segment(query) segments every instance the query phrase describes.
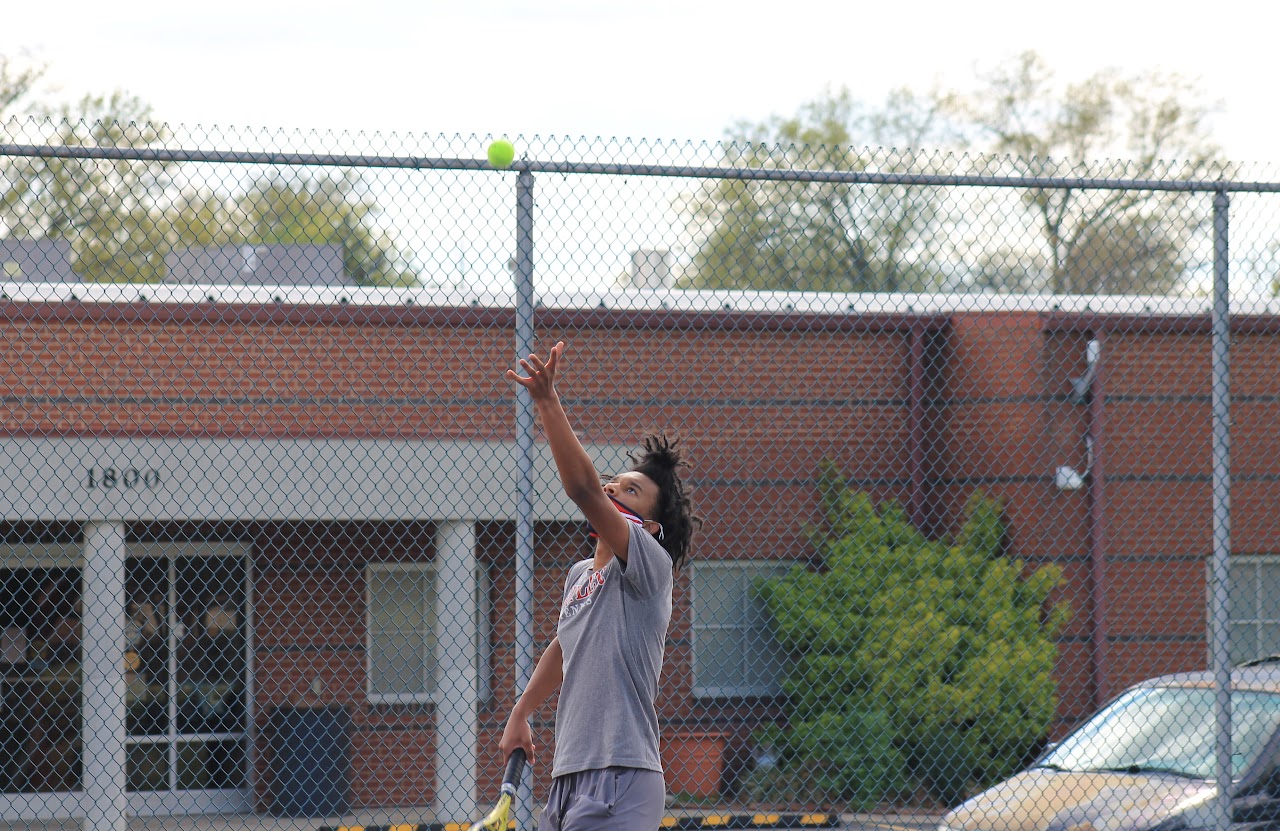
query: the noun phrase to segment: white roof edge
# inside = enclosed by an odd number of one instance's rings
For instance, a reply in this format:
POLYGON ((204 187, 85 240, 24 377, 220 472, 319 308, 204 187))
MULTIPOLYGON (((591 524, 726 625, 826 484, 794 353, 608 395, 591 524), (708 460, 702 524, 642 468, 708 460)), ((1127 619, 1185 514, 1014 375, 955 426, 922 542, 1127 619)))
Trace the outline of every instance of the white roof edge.
MULTIPOLYGON (((701 312, 738 312, 840 314, 947 314, 965 312, 1056 312, 1124 315, 1189 316, 1209 313, 1212 301, 1205 297, 1068 295, 973 293, 849 293, 657 289, 614 289, 541 292, 534 296, 538 307, 579 310, 671 310, 701 312)), ((514 308, 516 292, 418 287, 307 286, 52 283, 0 282, 0 298, 16 302, 50 303, 69 302, 108 304, 125 303, 188 304, 207 303, 261 305, 514 308)), ((1251 296, 1232 298, 1232 314, 1255 315, 1280 315, 1280 298, 1251 296)))

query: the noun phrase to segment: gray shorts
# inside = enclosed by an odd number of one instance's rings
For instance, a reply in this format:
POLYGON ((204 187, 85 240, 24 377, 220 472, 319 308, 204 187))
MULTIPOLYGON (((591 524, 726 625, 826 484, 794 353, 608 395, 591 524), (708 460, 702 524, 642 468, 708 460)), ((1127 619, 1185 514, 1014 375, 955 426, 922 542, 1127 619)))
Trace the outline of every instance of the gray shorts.
POLYGON ((597 831, 602 828, 617 831, 657 831, 665 811, 665 783, 663 774, 657 771, 624 767, 611 767, 583 771, 556 777, 550 787, 547 804, 541 816, 537 831, 597 831))

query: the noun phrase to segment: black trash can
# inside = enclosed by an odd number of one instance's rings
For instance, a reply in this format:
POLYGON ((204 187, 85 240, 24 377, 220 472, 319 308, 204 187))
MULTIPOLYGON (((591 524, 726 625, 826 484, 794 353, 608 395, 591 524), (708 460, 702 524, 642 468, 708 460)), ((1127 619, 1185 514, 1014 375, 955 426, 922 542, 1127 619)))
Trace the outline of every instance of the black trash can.
POLYGON ((273 780, 272 814, 281 817, 332 817, 347 814, 350 803, 350 718, 345 706, 322 707, 279 707, 272 713, 270 743, 273 780))

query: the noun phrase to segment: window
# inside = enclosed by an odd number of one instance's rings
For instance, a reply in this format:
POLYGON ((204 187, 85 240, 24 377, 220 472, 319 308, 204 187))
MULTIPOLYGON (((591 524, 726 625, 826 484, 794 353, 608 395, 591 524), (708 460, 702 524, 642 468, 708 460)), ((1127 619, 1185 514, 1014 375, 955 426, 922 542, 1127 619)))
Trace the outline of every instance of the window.
POLYGON ((1280 653, 1280 556, 1232 556, 1230 564, 1231 589, 1229 596, 1230 638, 1230 660, 1233 665, 1257 658, 1280 653))
MULTIPOLYGON (((425 703, 435 700, 437 658, 438 626, 449 623, 447 617, 441 621, 435 568, 427 564, 371 564, 367 569, 368 696, 374 703, 425 703)), ((476 638, 474 654, 478 662, 477 691, 482 700, 488 697, 490 685, 488 646, 490 640, 487 572, 479 568, 476 578, 476 638)))
POLYGON ((779 561, 747 561, 743 562, 699 562, 691 567, 694 693, 706 697, 755 696, 775 695, 782 691, 782 682, 788 667, 787 656, 770 629, 768 613, 753 586, 758 577, 781 575, 793 564, 779 561))
POLYGON ((57 544, 0 546, 0 662, 4 668, 0 694, 0 792, 49 793, 74 791, 83 788, 81 667, 83 626, 82 583, 80 553, 74 546, 57 544))

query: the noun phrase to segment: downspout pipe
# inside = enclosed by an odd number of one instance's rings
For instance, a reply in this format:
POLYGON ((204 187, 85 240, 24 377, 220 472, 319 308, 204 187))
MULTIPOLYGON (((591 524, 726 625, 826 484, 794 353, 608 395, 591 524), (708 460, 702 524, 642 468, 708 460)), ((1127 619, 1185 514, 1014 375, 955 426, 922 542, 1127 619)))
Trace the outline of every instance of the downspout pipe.
POLYGON ((924 512, 925 498, 924 494, 926 481, 925 470, 925 345, 928 329, 924 321, 916 320, 910 326, 908 410, 910 492, 909 497, 909 516, 913 525, 923 533, 928 519, 924 512))
POLYGON ((1090 376, 1086 434, 1087 458, 1087 492, 1089 519, 1088 547, 1092 590, 1091 606, 1092 654, 1092 670, 1095 710, 1108 701, 1109 639, 1107 608, 1108 589, 1106 551, 1107 512, 1106 507, 1106 466, 1104 434, 1105 428, 1105 366, 1102 360, 1102 337, 1097 335, 1086 345, 1086 360, 1090 376))

